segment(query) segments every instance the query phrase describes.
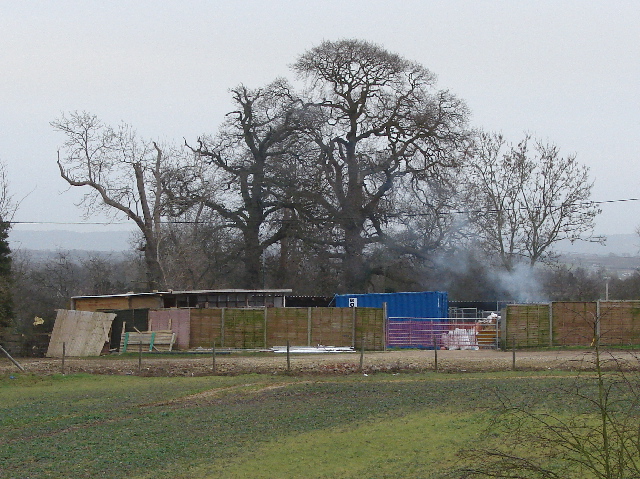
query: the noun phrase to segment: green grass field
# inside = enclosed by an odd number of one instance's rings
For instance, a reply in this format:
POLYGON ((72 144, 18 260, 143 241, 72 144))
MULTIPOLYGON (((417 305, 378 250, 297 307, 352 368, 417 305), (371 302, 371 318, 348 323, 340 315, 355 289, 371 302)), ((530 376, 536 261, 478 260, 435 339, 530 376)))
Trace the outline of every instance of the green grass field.
POLYGON ((499 400, 507 398, 515 403, 531 402, 560 414, 575 409, 558 391, 576 381, 569 373, 418 374, 385 374, 332 377, 297 377, 257 375, 164 378, 125 376, 99 376, 81 375, 41 377, 22 375, 0 377, 0 477, 5 478, 244 478, 441 478, 465 464, 457 453, 462 449, 491 445, 504 439, 487 429, 499 400))

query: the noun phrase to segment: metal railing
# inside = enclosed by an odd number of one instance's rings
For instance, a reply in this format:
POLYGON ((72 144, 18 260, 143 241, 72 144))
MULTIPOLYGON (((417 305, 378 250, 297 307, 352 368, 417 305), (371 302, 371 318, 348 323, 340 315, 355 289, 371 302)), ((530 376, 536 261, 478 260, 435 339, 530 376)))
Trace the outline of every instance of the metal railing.
POLYGON ((499 345, 500 333, 498 323, 489 323, 483 322, 485 318, 466 318, 462 321, 449 318, 404 318, 390 317, 387 322, 386 341, 387 347, 395 348, 456 349, 497 349, 499 345))

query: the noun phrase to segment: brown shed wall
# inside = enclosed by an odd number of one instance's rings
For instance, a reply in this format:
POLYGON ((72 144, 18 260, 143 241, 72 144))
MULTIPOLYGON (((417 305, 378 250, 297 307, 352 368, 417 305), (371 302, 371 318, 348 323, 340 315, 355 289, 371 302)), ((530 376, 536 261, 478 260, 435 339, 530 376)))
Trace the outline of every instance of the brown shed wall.
POLYGON ((80 297, 73 300, 75 310, 88 311, 122 310, 131 309, 160 309, 163 305, 161 296, 147 296, 137 297, 133 296, 131 297, 80 297))

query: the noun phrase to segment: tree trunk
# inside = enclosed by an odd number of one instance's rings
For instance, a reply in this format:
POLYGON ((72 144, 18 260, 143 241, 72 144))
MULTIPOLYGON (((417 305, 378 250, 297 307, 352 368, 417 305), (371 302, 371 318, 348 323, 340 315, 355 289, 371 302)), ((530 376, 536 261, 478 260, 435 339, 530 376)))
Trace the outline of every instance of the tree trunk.
POLYGON ((145 239, 146 243, 144 249, 144 255, 147 272, 147 282, 149 291, 162 290, 166 288, 165 280, 163 271, 159 261, 157 241, 153 235, 151 236, 146 236, 145 239))
POLYGON ((263 287, 263 283, 262 250, 260 242, 258 224, 254 227, 249 227, 243 232, 244 240, 243 262, 244 264, 243 287, 247 289, 258 289, 263 287))
POLYGON ((364 260, 364 242, 361 234, 362 228, 354 224, 345 227, 345 236, 343 270, 343 286, 346 293, 365 293, 368 277, 367 267, 364 260))

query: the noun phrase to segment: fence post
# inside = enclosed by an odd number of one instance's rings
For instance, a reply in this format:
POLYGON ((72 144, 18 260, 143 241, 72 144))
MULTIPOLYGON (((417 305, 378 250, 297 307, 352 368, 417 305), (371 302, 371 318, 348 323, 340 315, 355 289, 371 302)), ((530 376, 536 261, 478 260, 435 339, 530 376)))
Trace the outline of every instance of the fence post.
POLYGON ((508 310, 509 308, 507 304, 503 310, 502 315, 500 326, 500 349, 504 351, 508 351, 508 329, 507 325, 508 317, 508 310))
POLYGON ((290 340, 287 340, 287 344, 286 345, 287 349, 286 352, 287 366, 287 370, 288 374, 291 370, 290 357, 290 340))
POLYGON ((64 375, 65 375, 65 366, 66 346, 66 342, 63 342, 62 347, 62 353, 61 370, 61 374, 64 375))
POLYGON ((387 351, 388 333, 388 321, 387 302, 383 302, 382 304, 383 310, 383 351, 387 351))
POLYGON ((308 306, 307 315, 307 345, 311 347, 312 335, 312 308, 308 306))
POLYGON ((142 363, 142 341, 139 341, 138 346, 139 346, 138 369, 138 373, 141 373, 142 363))
POLYGON ((550 302, 549 305, 549 347, 553 347, 553 302, 550 302))
POLYGON ((215 343, 215 339, 212 343, 212 370, 213 374, 216 374, 216 358, 215 343))
POLYGON ((224 347, 225 343, 225 316, 226 308, 222 306, 221 311, 221 347, 224 347))
POLYGON ((515 335, 516 334, 512 335, 512 370, 515 371, 516 369, 516 342, 515 335))
POLYGON ((434 356, 434 369, 437 374, 438 371, 438 356, 437 339, 435 335, 433 336, 434 356))
POLYGON ((363 371, 364 357, 365 344, 365 340, 364 335, 361 340, 361 349, 360 356, 359 371, 361 372, 363 371))
POLYGON ((264 335, 263 333, 264 339, 264 348, 268 348, 267 341, 267 334, 268 314, 268 310, 266 304, 264 307, 264 335))
POLYGON ((17 367, 22 371, 24 372, 25 371, 23 367, 5 350, 1 345, 0 347, 0 351, 17 367))
POLYGON ((352 307, 352 347, 355 349, 357 345, 356 342, 356 311, 357 307, 352 307))
POLYGON ((596 304, 596 309, 595 330, 595 339, 597 342, 598 347, 600 343, 601 329, 601 307, 600 300, 598 300, 596 304))

